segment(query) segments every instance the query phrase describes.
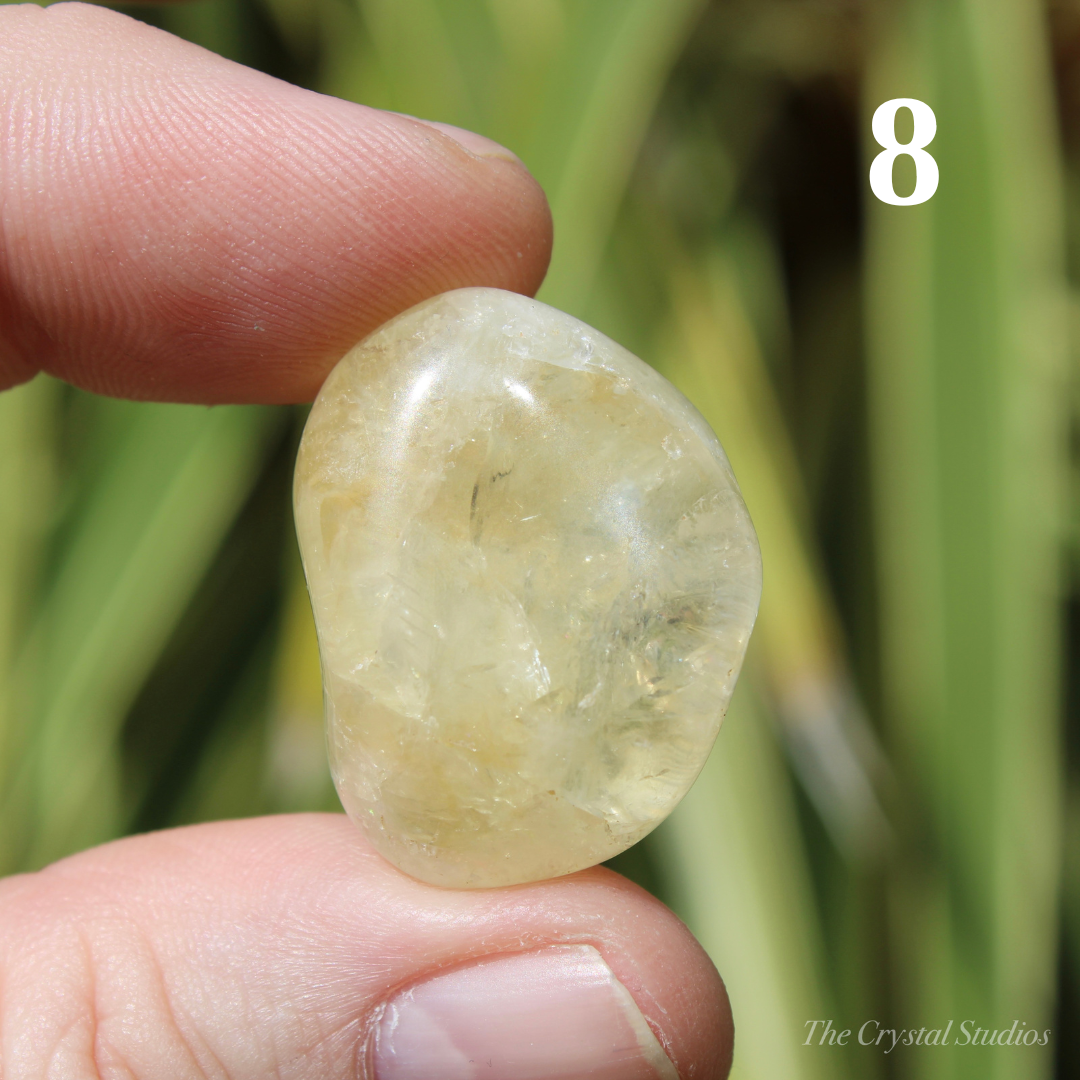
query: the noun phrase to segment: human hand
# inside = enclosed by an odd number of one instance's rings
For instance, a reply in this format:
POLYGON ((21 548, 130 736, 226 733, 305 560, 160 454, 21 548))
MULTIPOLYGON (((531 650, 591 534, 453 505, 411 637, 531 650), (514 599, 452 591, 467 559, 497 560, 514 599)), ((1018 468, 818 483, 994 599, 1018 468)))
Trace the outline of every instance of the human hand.
MULTIPOLYGON (((368 1077, 423 1080, 668 1076, 721 1078, 729 1068, 733 1027, 723 985, 707 957, 679 921, 646 893, 603 868, 511 889, 457 892, 422 885, 385 863, 341 815, 300 815, 207 825, 125 839, 0 884, 0 1075, 7 1077, 368 1077)), ((287 86, 109 11, 75 4, 0 8, 0 388, 44 370, 97 392, 154 400, 286 402, 311 398, 334 360, 378 323, 430 294, 463 285, 488 285, 533 293, 543 277, 550 248, 550 220, 543 194, 522 166, 493 143, 287 86)))

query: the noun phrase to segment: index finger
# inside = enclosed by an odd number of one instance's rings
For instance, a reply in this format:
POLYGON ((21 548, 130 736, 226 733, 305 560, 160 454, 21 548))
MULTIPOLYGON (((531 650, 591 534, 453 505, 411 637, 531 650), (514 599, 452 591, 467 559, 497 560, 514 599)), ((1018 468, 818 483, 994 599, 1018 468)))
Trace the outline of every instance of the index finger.
POLYGON ((315 94, 255 72, 115 12, 80 4, 0 7, 0 390, 43 370, 89 389, 118 396, 172 401, 281 403, 311 399, 331 365, 356 341, 398 311, 442 290, 473 284, 533 293, 543 278, 550 252, 552 222, 542 190, 513 154, 478 136, 315 94))

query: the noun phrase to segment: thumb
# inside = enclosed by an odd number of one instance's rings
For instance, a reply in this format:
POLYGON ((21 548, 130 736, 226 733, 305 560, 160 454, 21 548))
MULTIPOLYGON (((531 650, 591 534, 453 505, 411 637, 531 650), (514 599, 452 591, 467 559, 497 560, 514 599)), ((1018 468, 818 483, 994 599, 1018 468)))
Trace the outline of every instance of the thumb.
POLYGON ((715 969, 686 929, 661 903, 603 868, 528 886, 468 892, 437 889, 404 876, 367 847, 355 828, 340 815, 300 815, 198 826, 118 841, 0 885, 0 1021, 4 1076, 129 1077, 150 1080, 195 1077, 403 1080, 546 1080, 590 1077, 596 1080, 721 1080, 730 1064, 732 1029, 726 995, 715 969))

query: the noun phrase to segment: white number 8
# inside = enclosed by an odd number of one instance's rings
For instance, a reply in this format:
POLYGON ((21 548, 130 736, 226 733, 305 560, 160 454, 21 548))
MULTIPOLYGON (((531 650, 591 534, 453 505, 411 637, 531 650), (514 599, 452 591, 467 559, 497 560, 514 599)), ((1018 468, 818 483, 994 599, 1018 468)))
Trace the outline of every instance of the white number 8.
POLYGON ((885 102, 876 109, 872 119, 872 132, 876 142, 885 149, 874 158, 869 171, 869 182, 874 195, 883 202, 894 205, 915 205, 928 201, 937 190, 939 179, 938 165, 932 155, 922 149, 934 139, 937 127, 935 114, 927 104, 916 99, 896 98, 885 102), (896 195, 892 180, 893 164, 897 157, 906 154, 913 159, 916 170, 916 185, 911 195, 904 197, 896 195), (896 142, 895 119, 897 111, 903 107, 910 109, 914 123, 913 138, 907 143, 896 142))

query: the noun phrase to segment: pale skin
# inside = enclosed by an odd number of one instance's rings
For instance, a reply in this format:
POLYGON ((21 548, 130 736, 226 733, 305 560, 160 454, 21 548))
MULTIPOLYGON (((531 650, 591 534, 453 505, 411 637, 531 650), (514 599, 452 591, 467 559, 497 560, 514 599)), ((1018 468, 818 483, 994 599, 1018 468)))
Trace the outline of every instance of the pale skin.
MULTIPOLYGON (((460 136, 470 149, 429 125, 307 92, 241 67, 111 12, 75 5, 0 7, 0 388, 15 386, 42 370, 96 392, 147 400, 284 403, 310 400, 337 357, 386 318, 436 292, 474 284, 535 293, 548 265, 552 224, 543 192, 522 165, 493 145, 460 136)), ((512 889, 458 892, 421 885, 384 862, 341 815, 299 815, 212 824, 125 839, 0 883, 0 1076, 7 1078, 251 1078, 316 1075, 331 1080, 357 1077, 359 1051, 380 1005, 404 986, 480 957, 562 943, 593 944, 630 993, 684 1080, 721 1080, 729 1070, 734 1027, 723 983, 704 951, 669 910, 629 882, 602 868, 512 889)))

